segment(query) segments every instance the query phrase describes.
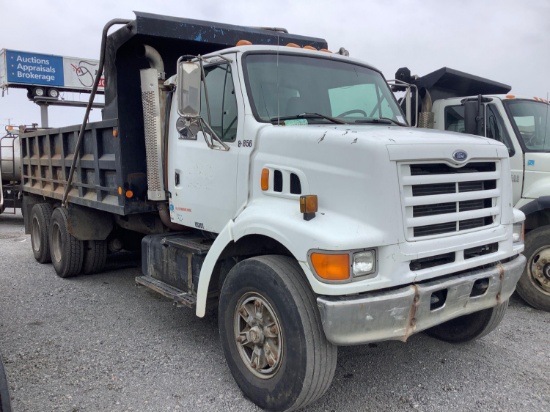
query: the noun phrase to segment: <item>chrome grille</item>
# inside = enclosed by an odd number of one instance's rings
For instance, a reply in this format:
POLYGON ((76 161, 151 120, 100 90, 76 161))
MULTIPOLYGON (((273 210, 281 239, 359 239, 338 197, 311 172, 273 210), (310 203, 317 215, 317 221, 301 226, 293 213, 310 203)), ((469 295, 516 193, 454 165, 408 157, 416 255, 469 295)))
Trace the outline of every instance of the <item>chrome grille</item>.
POLYGON ((407 163, 400 163, 400 175, 406 234, 408 240, 421 238, 446 236, 460 232, 478 230, 494 224, 498 222, 500 213, 500 162, 471 162, 460 167, 456 167, 442 163, 413 164, 407 163))

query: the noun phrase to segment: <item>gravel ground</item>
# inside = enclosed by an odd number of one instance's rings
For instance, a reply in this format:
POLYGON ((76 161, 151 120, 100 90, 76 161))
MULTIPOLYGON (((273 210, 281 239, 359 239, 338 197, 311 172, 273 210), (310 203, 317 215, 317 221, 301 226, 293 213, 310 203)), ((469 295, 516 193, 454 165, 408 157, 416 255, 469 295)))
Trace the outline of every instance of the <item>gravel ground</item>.
MULTIPOLYGON (((198 319, 190 309, 179 309, 163 298, 134 284, 134 278, 140 274, 139 261, 132 257, 110 261, 105 273, 68 279, 57 278, 51 265, 40 265, 33 259, 29 235, 24 235, 21 215, 0 215, 0 348, 10 384, 14 411, 260 411, 257 407, 244 398, 230 375, 220 346, 216 320, 212 317, 198 319)), ((509 309, 498 330, 475 342, 464 345, 450 345, 421 334, 412 337, 407 343, 391 342, 340 348, 335 378, 328 393, 304 411, 550 411, 550 314, 530 308, 514 295, 509 309)))

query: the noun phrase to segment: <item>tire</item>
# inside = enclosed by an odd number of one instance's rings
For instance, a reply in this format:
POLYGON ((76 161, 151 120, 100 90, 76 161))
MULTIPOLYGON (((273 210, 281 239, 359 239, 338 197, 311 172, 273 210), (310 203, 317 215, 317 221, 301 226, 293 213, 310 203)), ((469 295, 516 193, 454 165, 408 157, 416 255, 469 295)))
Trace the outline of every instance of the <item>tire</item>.
POLYGON ((508 300, 494 307, 456 318, 431 328, 424 332, 429 335, 440 340, 452 343, 465 343, 483 337, 495 329, 499 324, 503 318, 508 306, 508 300))
POLYGON ((107 255, 107 242, 98 240, 90 240, 85 242, 84 247, 84 252, 82 268, 81 273, 86 275, 101 272, 105 266, 107 255))
POLYGON ((52 214, 50 228, 50 250, 51 260, 57 275, 63 278, 74 276, 80 273, 82 266, 84 253, 83 242, 75 238, 68 232, 67 217, 68 213, 65 208, 57 207, 52 214))
POLYGON ((523 273, 517 285, 516 290, 522 299, 534 308, 550 312, 550 226, 544 226, 531 231, 526 234, 524 255, 527 257, 527 263, 523 273))
POLYGON ((45 203, 36 204, 32 207, 31 214, 31 244, 34 256, 39 263, 48 263, 51 261, 49 244, 50 223, 52 212, 52 205, 45 203))
POLYGON ((8 381, 7 378, 1 356, 0 359, 0 412, 12 412, 11 403, 11 399, 8 381))
POLYGON ((327 341, 323 331, 315 297, 298 265, 293 259, 282 256, 264 256, 247 259, 237 264, 229 273, 223 284, 220 298, 218 318, 221 342, 230 371, 244 395, 262 408, 274 411, 288 411, 300 408, 316 400, 324 394, 332 382, 336 365, 337 347, 327 341), (259 355, 254 357, 255 349, 259 355))

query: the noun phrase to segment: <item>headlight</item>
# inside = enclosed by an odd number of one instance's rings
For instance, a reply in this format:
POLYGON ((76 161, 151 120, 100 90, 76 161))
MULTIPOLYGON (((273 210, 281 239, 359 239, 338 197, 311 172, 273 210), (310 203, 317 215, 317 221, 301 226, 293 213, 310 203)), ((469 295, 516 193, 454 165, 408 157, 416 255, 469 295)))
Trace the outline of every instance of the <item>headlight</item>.
POLYGON ((342 283, 356 280, 361 281, 360 277, 375 274, 377 269, 376 264, 376 249, 356 252, 352 251, 337 251, 315 250, 310 250, 308 254, 308 259, 313 272, 321 281, 331 283, 342 283))
POLYGON ((353 254, 353 261, 352 265, 353 277, 357 277, 367 275, 375 272, 376 268, 376 255, 375 250, 367 250, 369 251, 364 251, 353 254))
POLYGON ((524 222, 520 222, 518 223, 513 224, 513 232, 512 236, 513 240, 513 243, 523 243, 524 239, 524 222))

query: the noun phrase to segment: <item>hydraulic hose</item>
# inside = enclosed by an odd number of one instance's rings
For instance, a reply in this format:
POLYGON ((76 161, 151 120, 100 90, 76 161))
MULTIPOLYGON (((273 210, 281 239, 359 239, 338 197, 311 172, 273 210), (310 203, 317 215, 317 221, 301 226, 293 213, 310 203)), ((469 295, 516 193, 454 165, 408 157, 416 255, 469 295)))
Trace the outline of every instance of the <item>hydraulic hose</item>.
POLYGON ((121 24, 125 25, 131 23, 132 20, 122 19, 112 19, 103 28, 100 52, 100 58, 98 70, 91 92, 84 118, 81 126, 72 162, 71 167, 62 201, 62 206, 66 208, 68 195, 71 187, 77 161, 80 159, 80 148, 82 144, 85 128, 88 121, 93 102, 96 94, 103 71, 105 58, 106 42, 109 29, 114 25, 121 24))

